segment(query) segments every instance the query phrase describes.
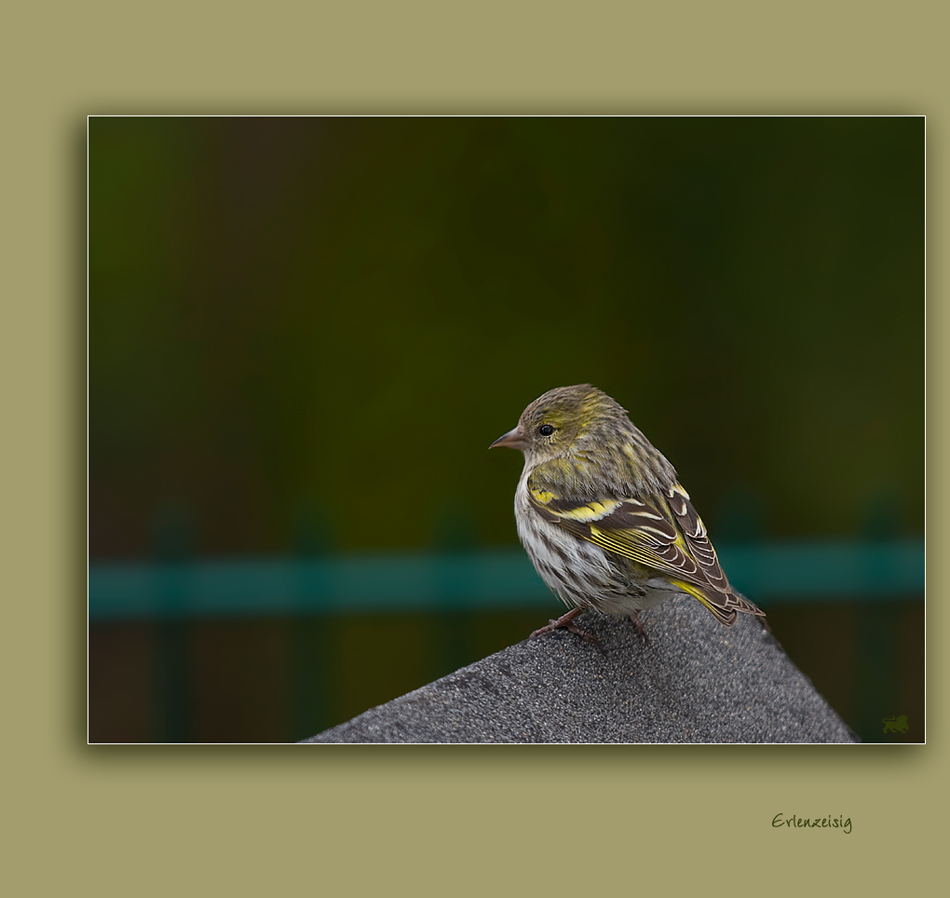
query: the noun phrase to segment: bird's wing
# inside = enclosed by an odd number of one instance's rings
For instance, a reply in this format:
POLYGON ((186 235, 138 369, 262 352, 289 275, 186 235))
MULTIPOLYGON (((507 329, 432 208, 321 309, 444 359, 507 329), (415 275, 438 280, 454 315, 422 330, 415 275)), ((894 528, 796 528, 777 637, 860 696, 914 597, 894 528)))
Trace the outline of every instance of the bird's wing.
MULTIPOLYGON (((668 575, 700 585, 711 585, 699 562, 687 549, 693 541, 700 545, 699 557, 709 565, 710 558, 721 582, 726 581, 708 540, 698 539, 690 540, 673 523, 673 511, 665 515, 652 504, 637 498, 604 498, 592 501, 585 498, 561 497, 540 471, 528 476, 528 495, 536 511, 549 521, 616 554, 668 575), (703 541, 708 550, 704 552, 703 541)), ((696 527, 691 530, 698 535, 696 527)))
POLYGON ((652 504, 639 498, 604 498, 595 501, 558 496, 555 484, 537 469, 528 478, 528 496, 535 510, 547 520, 611 552, 655 570, 700 601, 722 622, 731 625, 738 610, 761 614, 760 610, 733 591, 720 565, 705 528, 683 488, 678 483, 670 487, 663 501, 652 504))

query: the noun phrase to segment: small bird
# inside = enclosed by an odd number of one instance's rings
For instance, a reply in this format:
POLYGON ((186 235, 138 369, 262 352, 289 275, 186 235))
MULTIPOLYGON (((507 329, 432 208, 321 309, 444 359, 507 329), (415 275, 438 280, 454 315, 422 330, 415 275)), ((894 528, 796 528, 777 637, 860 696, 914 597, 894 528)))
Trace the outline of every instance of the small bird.
POLYGON ((738 611, 764 617, 764 612, 730 587, 706 531, 672 465, 629 420, 626 410, 607 394, 588 384, 551 389, 526 407, 517 426, 489 446, 522 449, 526 461, 516 490, 514 508, 519 538, 543 581, 572 610, 531 634, 531 639, 562 627, 592 640, 573 620, 586 609, 629 618, 644 641, 647 634, 638 613, 684 592, 698 600, 726 627, 734 625, 738 611))

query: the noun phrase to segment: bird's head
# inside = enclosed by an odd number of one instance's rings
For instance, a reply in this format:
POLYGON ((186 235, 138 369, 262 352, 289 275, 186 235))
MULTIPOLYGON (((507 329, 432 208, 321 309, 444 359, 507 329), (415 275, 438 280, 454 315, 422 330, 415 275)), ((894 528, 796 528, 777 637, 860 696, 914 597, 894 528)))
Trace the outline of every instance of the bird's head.
POLYGON ((506 447, 523 450, 529 466, 549 459, 569 455, 591 441, 603 440, 617 423, 627 420, 625 410, 608 395, 588 384, 551 389, 526 407, 517 426, 494 442, 489 448, 506 447))

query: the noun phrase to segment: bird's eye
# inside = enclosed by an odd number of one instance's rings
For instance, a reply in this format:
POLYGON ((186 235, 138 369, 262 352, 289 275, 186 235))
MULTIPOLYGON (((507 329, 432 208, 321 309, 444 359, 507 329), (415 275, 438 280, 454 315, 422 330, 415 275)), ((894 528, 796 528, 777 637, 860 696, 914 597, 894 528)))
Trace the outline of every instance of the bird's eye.
POLYGON ((548 436, 552 434, 555 429, 552 425, 548 424, 543 424, 539 429, 539 433, 544 436, 548 436))

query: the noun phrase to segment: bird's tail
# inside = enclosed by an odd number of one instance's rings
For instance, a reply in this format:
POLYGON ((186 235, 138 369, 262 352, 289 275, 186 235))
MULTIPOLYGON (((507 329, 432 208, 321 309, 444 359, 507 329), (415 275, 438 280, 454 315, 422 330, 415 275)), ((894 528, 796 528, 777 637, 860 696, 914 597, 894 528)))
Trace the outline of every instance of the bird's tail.
POLYGON ((736 591, 722 592, 711 588, 705 589, 696 585, 680 581, 673 581, 674 585, 695 598, 708 609, 719 622, 728 627, 733 626, 737 618, 737 612, 752 614, 764 619, 766 614, 754 604, 736 591))

